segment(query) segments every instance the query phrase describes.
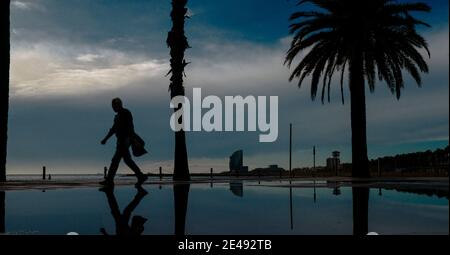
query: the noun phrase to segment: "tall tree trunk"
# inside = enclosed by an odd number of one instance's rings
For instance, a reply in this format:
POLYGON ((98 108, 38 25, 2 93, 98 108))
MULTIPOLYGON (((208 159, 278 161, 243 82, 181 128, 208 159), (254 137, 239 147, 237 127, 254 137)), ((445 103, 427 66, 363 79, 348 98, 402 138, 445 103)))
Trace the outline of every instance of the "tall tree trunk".
POLYGON ((7 135, 9 103, 9 82, 10 60, 10 0, 2 0, 0 3, 0 51, 0 182, 6 182, 6 168, 7 146, 7 135))
POLYGON ((368 166, 367 145, 366 128, 366 113, 365 90, 365 84, 363 68, 363 59, 361 51, 355 49, 350 63, 349 72, 351 103, 351 117, 352 139, 352 176, 355 177, 366 178, 370 177, 370 174, 368 166))
MULTIPOLYGON (((171 74, 170 83, 171 98, 185 95, 183 84, 184 69, 187 64, 184 58, 185 50, 189 48, 188 42, 184 30, 185 20, 187 12, 187 0, 172 0, 172 9, 171 16, 173 24, 172 29, 168 34, 167 43, 170 48, 171 61, 170 59, 171 67, 171 74)), ((175 147, 174 170, 174 180, 179 181, 186 181, 190 180, 186 142, 186 135, 184 130, 175 132, 175 147)), ((177 112, 180 108, 175 109, 177 112)))

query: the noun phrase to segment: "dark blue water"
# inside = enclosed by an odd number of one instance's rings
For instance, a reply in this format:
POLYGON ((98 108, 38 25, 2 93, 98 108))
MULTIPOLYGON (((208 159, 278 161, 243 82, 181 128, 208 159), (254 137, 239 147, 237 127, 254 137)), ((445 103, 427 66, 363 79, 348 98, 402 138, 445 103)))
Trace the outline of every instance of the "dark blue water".
MULTIPOLYGON (((135 209, 130 212, 129 225, 134 215, 147 219, 143 226, 143 234, 154 235, 174 235, 176 224, 178 229, 185 227, 184 232, 189 235, 204 234, 314 234, 354 234, 354 224, 366 226, 368 231, 383 234, 449 234, 449 203, 447 198, 388 190, 370 189, 367 201, 353 199, 356 191, 349 187, 337 190, 328 188, 317 188, 315 192, 313 188, 295 188, 259 186, 255 183, 236 183, 228 184, 191 184, 174 195, 173 185, 149 185, 145 187, 149 194, 138 198, 135 209), (177 196, 178 219, 175 225, 175 196, 177 196), (359 211, 356 220, 353 211, 354 207, 359 211), (182 204, 187 205, 185 211, 182 204)), ((116 234, 116 222, 111 211, 111 201, 116 201, 121 213, 136 196, 137 190, 133 187, 116 187, 109 200, 106 194, 95 189, 91 188, 48 190, 44 192, 38 190, 16 191, 6 191, 5 196, 5 233, 10 234, 40 234, 63 235, 69 232, 76 232, 83 235, 100 235, 103 227, 108 234, 116 234)))

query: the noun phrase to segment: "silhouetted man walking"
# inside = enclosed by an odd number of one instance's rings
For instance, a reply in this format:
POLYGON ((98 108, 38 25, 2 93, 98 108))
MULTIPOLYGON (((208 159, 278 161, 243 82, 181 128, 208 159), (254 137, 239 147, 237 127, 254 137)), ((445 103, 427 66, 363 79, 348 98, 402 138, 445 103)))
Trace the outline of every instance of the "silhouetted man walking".
POLYGON ((149 178, 144 175, 140 169, 132 159, 129 149, 132 144, 132 141, 136 140, 137 135, 135 134, 132 114, 130 111, 124 108, 121 99, 117 98, 112 100, 112 109, 117 113, 114 120, 114 124, 105 138, 101 142, 101 144, 105 145, 109 139, 115 134, 117 139, 116 151, 112 159, 108 174, 105 181, 100 182, 101 185, 108 186, 114 186, 114 178, 118 169, 119 164, 122 158, 127 166, 135 173, 138 180, 135 186, 140 186, 149 178))

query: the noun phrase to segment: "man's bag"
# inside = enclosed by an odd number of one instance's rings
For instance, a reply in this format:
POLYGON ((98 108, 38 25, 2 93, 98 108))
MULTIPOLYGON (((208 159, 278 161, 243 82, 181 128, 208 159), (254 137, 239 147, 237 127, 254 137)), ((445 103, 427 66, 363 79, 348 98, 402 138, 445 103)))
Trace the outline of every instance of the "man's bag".
POLYGON ((132 152, 135 157, 140 157, 148 153, 148 152, 145 148, 145 142, 141 137, 136 134, 134 134, 131 138, 131 144, 132 152))

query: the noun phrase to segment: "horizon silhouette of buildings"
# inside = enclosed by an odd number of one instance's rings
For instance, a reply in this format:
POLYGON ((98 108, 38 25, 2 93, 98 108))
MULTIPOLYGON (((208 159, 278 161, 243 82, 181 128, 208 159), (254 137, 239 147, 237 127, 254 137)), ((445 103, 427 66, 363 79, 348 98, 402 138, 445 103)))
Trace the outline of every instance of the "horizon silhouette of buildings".
POLYGON ((235 152, 230 156, 229 167, 230 173, 239 174, 244 174, 249 172, 249 167, 243 165, 243 150, 239 150, 235 152))

